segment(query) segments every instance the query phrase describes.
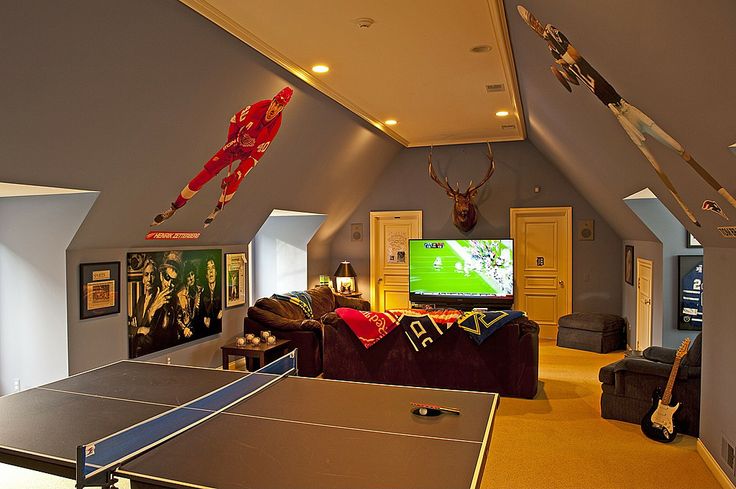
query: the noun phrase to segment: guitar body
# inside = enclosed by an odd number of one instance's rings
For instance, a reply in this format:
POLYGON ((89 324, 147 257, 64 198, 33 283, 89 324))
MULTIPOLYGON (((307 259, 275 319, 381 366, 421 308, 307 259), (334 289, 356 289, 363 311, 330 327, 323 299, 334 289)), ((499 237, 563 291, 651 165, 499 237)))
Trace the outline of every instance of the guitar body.
POLYGON ((674 421, 675 414, 680 406, 680 402, 670 406, 662 402, 661 389, 657 389, 653 395, 653 402, 651 408, 643 418, 641 424, 642 432, 648 437, 656 441, 664 443, 668 443, 673 441, 677 434, 677 428, 674 421))

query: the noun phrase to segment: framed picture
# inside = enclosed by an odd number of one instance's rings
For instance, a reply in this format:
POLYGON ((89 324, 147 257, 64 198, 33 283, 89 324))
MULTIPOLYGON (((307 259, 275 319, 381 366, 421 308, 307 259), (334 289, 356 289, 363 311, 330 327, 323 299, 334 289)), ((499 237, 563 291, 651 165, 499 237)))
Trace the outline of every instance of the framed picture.
POLYGON ((700 242, 688 231, 686 231, 686 247, 689 248, 702 248, 702 246, 700 242))
POLYGON ((247 292, 247 258, 246 253, 225 253, 226 296, 225 307, 227 308, 245 305, 247 292))
POLYGON ((120 262, 106 262, 102 263, 86 263, 80 264, 80 319, 87 319, 116 313, 120 313, 120 262))
POLYGON ((686 256, 680 255, 678 259, 678 330, 702 330, 703 309, 702 304, 703 280, 703 255, 694 255, 686 256))
POLYGON ((625 282, 633 286, 634 284, 634 247, 630 245, 625 245, 625 261, 624 268, 625 282))
POLYGON ((222 249, 199 249, 195 250, 178 250, 131 252, 127 254, 127 295, 129 358, 136 358, 222 332, 222 249))

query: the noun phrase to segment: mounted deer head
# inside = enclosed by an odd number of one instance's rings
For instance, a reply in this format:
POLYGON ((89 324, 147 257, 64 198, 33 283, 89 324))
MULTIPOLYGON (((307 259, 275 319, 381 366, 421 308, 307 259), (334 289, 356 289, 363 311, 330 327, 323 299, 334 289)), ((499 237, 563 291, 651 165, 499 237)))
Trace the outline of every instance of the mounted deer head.
POLYGON ((468 189, 464 192, 460 192, 458 182, 455 189, 450 186, 446 176, 443 183, 437 176, 432 165, 432 147, 430 147, 429 162, 429 173, 431 178, 446 191, 448 196, 453 199, 454 203, 453 212, 453 221, 455 226, 463 232, 468 232, 474 228, 477 222, 477 208, 473 200, 476 197, 478 189, 489 180, 495 169, 495 164, 490 144, 488 144, 488 154, 486 155, 490 162, 490 166, 486 174, 480 183, 474 187, 471 180, 468 189))

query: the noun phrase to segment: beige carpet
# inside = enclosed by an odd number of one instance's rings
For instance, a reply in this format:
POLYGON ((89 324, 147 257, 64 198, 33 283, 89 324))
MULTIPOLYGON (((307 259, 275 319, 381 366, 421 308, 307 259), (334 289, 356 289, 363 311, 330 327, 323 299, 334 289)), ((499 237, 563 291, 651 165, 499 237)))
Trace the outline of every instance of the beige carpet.
MULTIPOLYGON (((639 425, 600 419, 600 385, 597 379, 598 368, 622 357, 621 352, 604 355, 556 347, 552 341, 542 341, 540 348, 540 388, 535 400, 502 398, 494 427, 491 446, 483 480, 483 488, 496 489, 721 489, 695 450, 696 438, 681 435, 672 444, 661 444, 650 440, 640 433, 639 425)), ((73 488, 75 482, 0 464, 0 487, 12 489, 30 488, 51 489, 73 488)), ((121 481, 121 489, 129 487, 126 481, 121 481)))
POLYGON ((669 445, 655 442, 643 436, 638 425, 601 419, 599 406, 601 389, 597 377, 599 368, 621 358, 623 353, 599 354, 557 347, 552 340, 542 340, 540 347, 540 388, 534 400, 503 398, 494 426, 491 446, 485 469, 482 488, 502 489, 717 489, 721 488, 696 451, 696 438, 681 435, 669 445))

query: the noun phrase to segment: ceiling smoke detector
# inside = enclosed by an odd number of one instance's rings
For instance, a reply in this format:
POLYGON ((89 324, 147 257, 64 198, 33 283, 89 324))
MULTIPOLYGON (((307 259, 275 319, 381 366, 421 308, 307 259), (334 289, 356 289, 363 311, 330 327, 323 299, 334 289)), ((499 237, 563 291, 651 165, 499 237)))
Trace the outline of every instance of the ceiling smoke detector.
POLYGON ((363 29, 367 29, 371 27, 375 22, 375 20, 371 18, 359 18, 354 21, 358 28, 363 29))

